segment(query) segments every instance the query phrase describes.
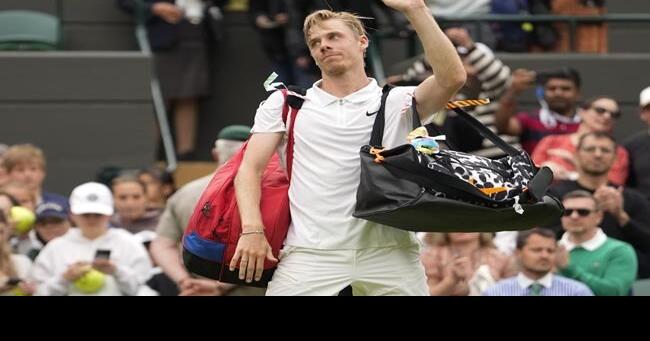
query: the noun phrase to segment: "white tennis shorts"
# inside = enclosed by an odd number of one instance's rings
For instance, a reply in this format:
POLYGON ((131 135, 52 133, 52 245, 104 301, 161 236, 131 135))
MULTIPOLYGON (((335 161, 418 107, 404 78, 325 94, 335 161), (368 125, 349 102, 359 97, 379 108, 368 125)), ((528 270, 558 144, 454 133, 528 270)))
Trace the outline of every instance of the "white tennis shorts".
POLYGON ((396 295, 425 296, 429 295, 424 269, 420 259, 420 244, 404 246, 372 248, 356 250, 323 250, 289 246, 285 246, 280 254, 280 263, 267 287, 266 296, 311 295, 336 295, 348 285, 352 285, 353 295, 396 295))

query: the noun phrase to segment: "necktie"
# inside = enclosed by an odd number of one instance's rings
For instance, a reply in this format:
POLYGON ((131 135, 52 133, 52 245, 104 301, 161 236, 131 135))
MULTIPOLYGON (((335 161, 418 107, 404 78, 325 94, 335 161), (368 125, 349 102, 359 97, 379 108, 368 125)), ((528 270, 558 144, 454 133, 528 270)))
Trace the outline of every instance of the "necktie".
POLYGON ((530 289, 529 294, 529 296, 542 296, 541 292, 542 288, 542 286, 540 283, 534 282, 536 283, 531 284, 529 288, 530 289))

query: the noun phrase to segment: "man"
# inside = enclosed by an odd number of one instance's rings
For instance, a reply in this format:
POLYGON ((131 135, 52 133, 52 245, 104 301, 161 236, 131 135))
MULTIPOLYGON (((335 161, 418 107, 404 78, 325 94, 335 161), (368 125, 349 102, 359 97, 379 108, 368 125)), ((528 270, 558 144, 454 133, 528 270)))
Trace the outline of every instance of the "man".
POLYGON ((40 204, 36 209, 36 221, 33 229, 28 233, 28 238, 18 244, 18 252, 27 255, 33 262, 44 246, 54 239, 67 233, 70 228, 69 215, 69 208, 67 200, 60 202, 52 201, 40 204))
POLYGON ((516 250, 515 254, 519 262, 521 270, 516 277, 502 280, 486 290, 482 295, 486 296, 593 296, 591 290, 581 283, 552 273, 557 246, 557 242, 553 231, 541 228, 533 228, 533 229, 521 232, 517 235, 516 250))
MULTIPOLYGON (((637 254, 639 267, 638 272, 639 278, 650 278, 650 213, 650 205, 642 194, 629 188, 611 186, 608 182, 608 174, 614 162, 615 157, 616 143, 609 135, 602 133, 589 133, 582 136, 578 142, 576 155, 578 176, 576 181, 564 180, 551 187, 550 192, 560 198, 569 192, 580 189, 592 193, 600 203, 603 217, 600 227, 606 236, 626 242, 632 245, 637 254)), ((558 222, 551 226, 560 235, 562 230, 558 222)))
POLYGON ((595 196, 586 191, 578 190, 567 193, 563 198, 563 203, 565 210, 562 219, 562 225, 566 232, 560 241, 561 247, 556 258, 556 265, 561 274, 584 283, 598 296, 620 296, 629 295, 632 285, 635 280, 637 271, 637 260, 632 247, 626 243, 606 236, 598 226, 603 218, 603 213, 595 196))
POLYGON ((518 69, 513 72, 511 85, 500 100, 498 109, 495 116, 495 125, 498 132, 519 137, 522 146, 525 151, 532 154, 538 142, 547 135, 573 133, 578 129, 579 117, 576 112, 579 99, 581 82, 579 73, 575 70, 570 68, 566 68, 558 71, 538 75, 533 71, 518 69), (531 113, 524 112, 516 114, 517 109, 516 100, 521 93, 535 84, 540 77, 542 82, 544 94, 540 109, 531 113))
MULTIPOLYGON (((213 176, 212 174, 193 181, 182 187, 169 198, 165 210, 160 218, 157 228, 157 236, 151 244, 151 253, 154 260, 163 270, 178 286, 182 295, 258 295, 263 294, 263 290, 256 288, 237 287, 207 279, 193 278, 183 265, 180 252, 180 243, 187 224, 201 195, 213 176)), ((219 133, 212 152, 213 159, 217 162, 219 167, 229 160, 240 148, 250 134, 250 127, 241 125, 233 125, 224 128, 219 133)))
POLYGON ((113 212, 113 203, 111 191, 105 185, 93 182, 78 185, 71 193, 70 202, 72 217, 78 228, 69 230, 65 235, 54 240, 47 244, 36 259, 30 277, 38 284, 36 295, 54 296, 69 295, 92 295, 111 296, 136 295, 150 275, 151 264, 144 246, 131 234, 125 230, 116 228, 109 228, 109 220, 113 212), (75 283, 92 269, 104 273, 103 285, 94 292, 87 292, 75 283), (105 257, 98 257, 101 253, 105 257))
MULTIPOLYGON (((351 284, 355 295, 428 295, 425 273, 419 259, 419 247, 415 234, 352 217, 359 177, 359 148, 369 142, 375 116, 371 114, 379 109, 382 92, 376 81, 366 76, 363 60, 369 41, 359 18, 349 13, 321 10, 313 13, 305 19, 304 35, 311 54, 321 71, 322 79, 308 90, 294 129, 295 145, 289 196, 292 221, 278 267, 267 289, 267 295, 336 295, 344 288, 351 284)), ((438 26, 422 0, 383 0, 386 5, 404 14, 419 36, 435 77, 429 77, 417 87, 396 87, 389 94, 385 107, 386 123, 383 145, 388 148, 406 143, 406 137, 412 128, 411 105, 414 96, 421 121, 442 109, 452 96, 463 86, 466 76, 462 63, 454 47, 438 26)), ((230 266, 231 271, 239 268, 239 278, 248 282, 261 280, 264 260, 276 261, 264 233, 260 209, 261 177, 267 163, 280 145, 287 130, 282 121, 281 110, 284 99, 278 90, 258 107, 247 150, 235 181, 235 186, 243 230, 230 266)))
POLYGON ((14 181, 23 182, 33 193, 37 205, 43 202, 47 202, 51 201, 60 202, 68 199, 61 195, 44 191, 42 187, 46 174, 46 160, 43 151, 39 148, 30 144, 20 144, 11 146, 3 156, 3 163, 9 178, 14 181))
POLYGON ((628 185, 645 194, 650 201, 650 87, 646 87, 640 94, 640 118, 649 128, 635 135, 623 144, 629 153, 630 161, 628 185))

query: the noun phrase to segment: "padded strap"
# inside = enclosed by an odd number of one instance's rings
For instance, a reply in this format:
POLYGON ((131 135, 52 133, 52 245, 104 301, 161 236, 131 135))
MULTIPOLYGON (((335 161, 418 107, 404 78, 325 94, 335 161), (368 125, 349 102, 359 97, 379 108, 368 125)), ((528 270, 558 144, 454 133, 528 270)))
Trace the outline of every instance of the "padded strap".
MULTIPOLYGON (((374 122, 373 128, 369 145, 375 147, 382 147, 383 138, 385 126, 385 113, 387 98, 390 92, 394 87, 393 85, 387 84, 382 88, 382 96, 380 106, 374 122)), ((412 112, 412 121, 413 129, 418 128, 421 124, 417 110, 413 109, 412 112)), ((414 109, 416 104, 415 97, 413 96, 412 105, 414 109)))
POLYGON ((288 127, 288 139, 286 148, 287 174, 289 179, 291 179, 294 147, 294 127, 296 118, 304 102, 303 98, 289 94, 289 91, 299 93, 304 96, 306 94, 306 90, 302 88, 291 86, 287 89, 280 89, 285 99, 282 112, 283 123, 288 127), (287 125, 287 119, 289 120, 287 125))

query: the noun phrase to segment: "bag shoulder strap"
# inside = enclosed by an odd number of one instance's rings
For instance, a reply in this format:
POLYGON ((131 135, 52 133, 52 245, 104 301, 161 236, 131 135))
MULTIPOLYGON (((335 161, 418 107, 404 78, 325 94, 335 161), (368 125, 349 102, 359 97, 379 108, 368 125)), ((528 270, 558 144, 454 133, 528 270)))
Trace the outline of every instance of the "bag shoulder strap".
POLYGON ((458 115, 462 119, 482 136, 490 141, 508 155, 512 156, 519 155, 521 152, 506 142, 488 128, 474 117, 462 109, 460 108, 452 108, 458 115))
MULTIPOLYGON (((369 145, 375 147, 382 147, 382 144, 385 126, 385 112, 387 99, 390 92, 395 86, 387 84, 382 88, 382 95, 381 100, 380 107, 378 111, 374 122, 370 140, 369 145)), ((412 110, 413 120, 413 129, 418 128, 421 124, 417 110, 412 110)), ((415 97, 413 97, 412 104, 413 108, 415 108, 415 97)))
POLYGON ((306 93, 306 89, 294 86, 288 86, 290 87, 280 89, 284 97, 284 102, 282 112, 282 118, 283 122, 288 128, 288 139, 286 149, 287 176, 291 180, 294 146, 294 127, 296 118, 304 102, 303 98, 294 94, 299 94, 303 97, 306 93))
MULTIPOLYGON (((453 108, 460 118, 464 120, 467 124, 479 133, 483 137, 491 141, 496 146, 509 155, 512 156, 520 154, 520 151, 510 145, 493 132, 474 117, 462 109, 460 108, 453 108)), ((383 136, 385 127, 385 108, 388 94, 395 87, 388 84, 383 87, 382 92, 381 104, 374 123, 369 145, 375 147, 382 147, 383 136)), ((419 113, 418 115, 415 96, 413 96, 412 103, 413 129, 419 128, 420 124, 419 113)))

